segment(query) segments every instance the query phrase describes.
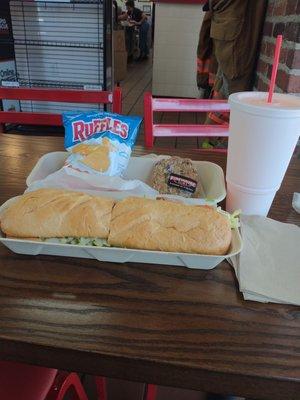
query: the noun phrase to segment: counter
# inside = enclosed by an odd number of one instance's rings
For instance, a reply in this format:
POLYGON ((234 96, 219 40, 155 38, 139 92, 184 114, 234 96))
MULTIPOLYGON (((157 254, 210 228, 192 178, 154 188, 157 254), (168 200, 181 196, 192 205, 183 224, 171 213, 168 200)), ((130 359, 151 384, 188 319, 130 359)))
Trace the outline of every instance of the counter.
POLYGON ((195 98, 198 94, 196 79, 197 68, 196 57, 199 34, 204 14, 202 7, 203 1, 197 0, 179 1, 181 0, 156 0, 155 17, 154 56, 153 65, 153 79, 152 90, 153 94, 158 96, 185 97, 195 98))

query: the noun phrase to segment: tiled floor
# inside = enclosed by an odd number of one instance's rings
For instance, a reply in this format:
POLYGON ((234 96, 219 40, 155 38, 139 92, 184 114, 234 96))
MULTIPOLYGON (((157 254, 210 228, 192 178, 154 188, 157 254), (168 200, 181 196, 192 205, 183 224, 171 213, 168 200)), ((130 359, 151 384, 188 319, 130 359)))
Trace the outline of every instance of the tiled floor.
MULTIPOLYGON (((149 61, 138 63, 134 62, 128 65, 128 72, 127 77, 121 84, 123 95, 123 113, 129 115, 136 115, 143 116, 143 96, 146 91, 151 91, 152 81, 152 60, 147 60, 149 61)), ((202 115, 196 113, 157 113, 155 116, 155 122, 166 123, 200 123, 202 115)), ((160 138, 155 141, 155 146, 164 147, 198 148, 198 143, 197 138, 160 138)), ((144 129, 142 125, 138 141, 139 145, 144 143, 144 129)))

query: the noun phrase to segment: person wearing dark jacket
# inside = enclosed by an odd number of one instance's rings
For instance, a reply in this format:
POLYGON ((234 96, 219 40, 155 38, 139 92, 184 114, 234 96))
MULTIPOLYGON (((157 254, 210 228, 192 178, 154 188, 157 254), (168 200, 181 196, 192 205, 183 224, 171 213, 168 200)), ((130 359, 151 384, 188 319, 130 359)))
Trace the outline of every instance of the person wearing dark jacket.
MULTIPOLYGON (((210 76, 210 71, 214 79, 209 83, 213 84, 210 98, 217 99, 227 99, 229 95, 236 92, 252 90, 254 81, 254 75, 265 16, 267 0, 208 0, 202 9, 206 12, 200 32, 198 50, 198 65, 197 80, 199 89, 206 85, 205 79, 210 76), (210 62, 213 58, 214 63, 210 62)), ((228 124, 228 115, 218 112, 210 112, 205 123, 220 124, 228 124)))
POLYGON ((138 27, 139 29, 139 44, 140 54, 138 60, 140 61, 148 58, 149 54, 148 37, 149 28, 149 24, 147 20, 147 16, 140 9, 136 8, 133 0, 129 0, 125 2, 126 6, 127 12, 120 17, 124 20, 128 19, 130 23, 138 27))
POLYGON ((218 65, 216 60, 214 56, 213 47, 213 42, 210 36, 212 13, 207 11, 204 16, 200 32, 197 51, 197 84, 199 91, 199 98, 209 98, 215 81, 215 77, 217 70, 218 65))

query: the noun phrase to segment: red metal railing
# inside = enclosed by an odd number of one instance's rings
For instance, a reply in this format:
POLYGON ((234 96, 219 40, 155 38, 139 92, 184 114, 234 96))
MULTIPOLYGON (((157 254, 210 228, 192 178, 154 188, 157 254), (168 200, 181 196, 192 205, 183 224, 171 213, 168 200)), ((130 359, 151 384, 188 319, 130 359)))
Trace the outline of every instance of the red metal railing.
MULTIPOLYGON (((229 130, 228 124, 217 125, 199 124, 154 124, 153 112, 210 112, 214 111, 219 112, 230 112, 228 101, 224 100, 213 100, 191 99, 165 98, 154 98, 150 92, 144 94, 144 116, 145 138, 145 145, 148 149, 153 147, 155 137, 228 137, 229 130)), ((211 151, 226 152, 226 149, 211 149, 211 151)))
MULTIPOLYGON (((11 100, 22 100, 62 102, 83 103, 112 104, 112 112, 121 114, 122 110, 122 94, 121 90, 118 86, 112 91, 81 90, 65 89, 28 88, 16 88, 0 87, 0 99, 11 100)), ((0 124, 7 123, 15 123, 35 125, 48 125, 61 126, 63 123, 61 114, 30 112, 6 111, 0 111, 0 124)))

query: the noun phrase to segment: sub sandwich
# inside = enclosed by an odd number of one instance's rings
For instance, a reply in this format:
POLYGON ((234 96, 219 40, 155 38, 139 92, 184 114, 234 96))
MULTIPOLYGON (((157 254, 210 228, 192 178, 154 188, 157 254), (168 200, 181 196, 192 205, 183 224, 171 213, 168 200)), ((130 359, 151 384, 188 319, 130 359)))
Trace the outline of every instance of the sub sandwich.
POLYGON ((32 192, 26 193, 18 198, 14 203, 0 214, 0 222, 1 230, 5 233, 7 237, 39 240, 54 239, 62 239, 61 243, 67 243, 68 241, 80 244, 80 240, 83 240, 82 244, 89 244, 84 241, 85 238, 96 239, 106 239, 108 238, 112 209, 115 202, 111 199, 92 196, 85 193, 56 189, 42 189, 32 192))
POLYGON ((194 206, 163 200, 156 200, 132 197, 116 202, 112 199, 104 198, 83 193, 57 189, 42 189, 27 193, 21 196, 0 214, 1 230, 7 237, 50 241, 55 239, 62 243, 94 245, 106 245, 126 248, 158 251, 192 253, 212 255, 223 255, 228 252, 231 241, 231 226, 229 218, 218 211, 215 207, 205 206, 194 206))

